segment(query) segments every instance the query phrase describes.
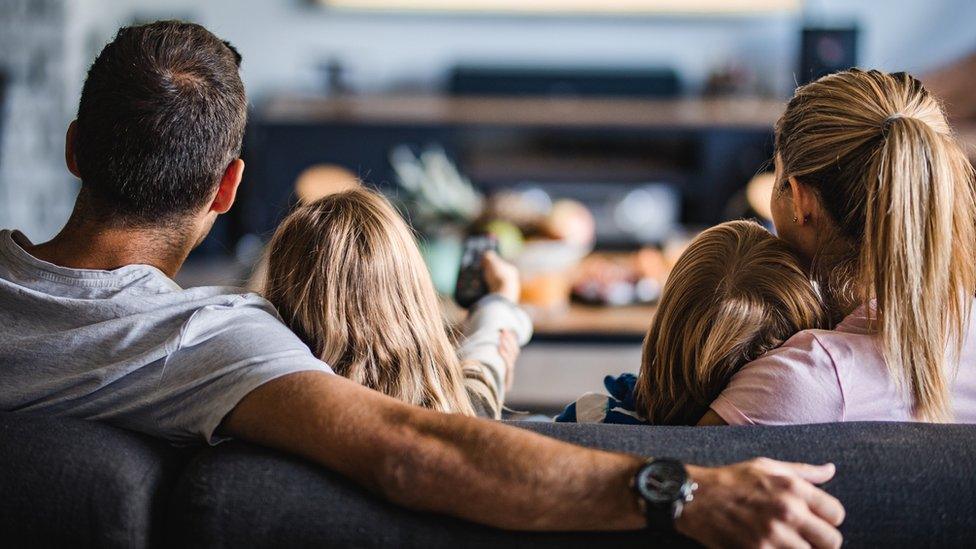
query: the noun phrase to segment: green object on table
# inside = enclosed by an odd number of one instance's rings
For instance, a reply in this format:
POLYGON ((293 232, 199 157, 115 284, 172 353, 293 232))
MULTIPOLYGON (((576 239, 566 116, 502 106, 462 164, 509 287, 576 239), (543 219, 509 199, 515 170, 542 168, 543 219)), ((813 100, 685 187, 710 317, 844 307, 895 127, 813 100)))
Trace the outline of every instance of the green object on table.
POLYGON ((463 249, 463 245, 460 233, 454 230, 445 230, 433 235, 429 235, 422 238, 419 243, 420 249, 426 264, 429 270, 436 290, 442 294, 453 294, 456 282, 463 249))
POLYGON ((524 238, 522 232, 514 223, 505 220, 497 219, 489 222, 484 225, 484 232, 495 236, 498 242, 500 255, 507 260, 512 261, 521 253, 524 245, 524 238))

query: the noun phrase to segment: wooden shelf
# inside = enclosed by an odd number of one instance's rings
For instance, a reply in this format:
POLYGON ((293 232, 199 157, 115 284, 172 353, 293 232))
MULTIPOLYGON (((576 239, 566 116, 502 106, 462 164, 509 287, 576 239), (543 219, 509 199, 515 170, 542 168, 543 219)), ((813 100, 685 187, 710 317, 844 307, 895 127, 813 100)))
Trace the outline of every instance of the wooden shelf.
POLYGON ((633 128, 738 128, 771 129, 785 106, 784 101, 756 98, 721 98, 711 99, 689 98, 660 100, 620 98, 520 98, 374 95, 331 98, 317 97, 279 97, 272 100, 258 113, 263 121, 296 124, 320 124, 324 122, 387 125, 427 124, 434 125, 480 125, 633 128))

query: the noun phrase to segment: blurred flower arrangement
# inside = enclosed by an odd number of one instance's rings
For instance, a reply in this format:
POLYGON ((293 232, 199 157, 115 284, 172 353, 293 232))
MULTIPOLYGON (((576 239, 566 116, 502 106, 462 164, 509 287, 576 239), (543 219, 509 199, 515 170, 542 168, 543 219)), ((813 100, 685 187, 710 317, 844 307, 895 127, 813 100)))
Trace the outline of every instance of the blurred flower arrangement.
POLYGON ((420 237, 420 245, 438 291, 447 294, 453 291, 465 235, 492 234, 498 239, 500 255, 518 266, 523 278, 522 303, 543 311, 558 311, 568 306, 571 297, 594 304, 621 305, 656 301, 671 263, 665 253, 655 248, 644 248, 636 253, 607 255, 593 252, 596 236, 596 225, 593 215, 585 205, 575 200, 553 198, 538 186, 525 185, 499 191, 488 197, 481 192, 461 173, 442 148, 431 146, 417 152, 406 145, 391 150, 390 161, 396 175, 399 191, 395 199, 420 237))
POLYGON ((391 150, 390 159, 399 187, 397 199, 412 225, 421 234, 421 247, 439 292, 449 293, 453 288, 464 235, 478 233, 492 234, 498 239, 500 254, 517 265, 523 274, 523 301, 544 307, 554 307, 568 302, 571 272, 592 249, 595 239, 595 223, 589 210, 581 203, 570 200, 552 200, 542 189, 505 190, 486 198, 457 168, 441 147, 432 146, 416 152, 405 145, 391 150))

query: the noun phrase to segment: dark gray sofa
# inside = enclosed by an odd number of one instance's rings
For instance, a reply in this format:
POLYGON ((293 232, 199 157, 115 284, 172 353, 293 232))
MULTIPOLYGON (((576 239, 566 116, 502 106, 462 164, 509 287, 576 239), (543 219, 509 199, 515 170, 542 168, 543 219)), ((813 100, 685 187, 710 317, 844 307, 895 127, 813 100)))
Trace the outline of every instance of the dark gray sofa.
MULTIPOLYGON (((305 547, 588 546, 599 545, 647 546, 649 540, 664 545, 689 545, 686 540, 654 536, 644 532, 608 534, 537 534, 499 531, 440 516, 411 512, 386 504, 338 476, 299 459, 236 441, 209 448, 177 448, 153 439, 92 422, 0 413, 0 546, 154 547, 305 547)), ((842 529, 850 546, 973 546, 976 542, 976 426, 872 423, 784 427, 682 428, 518 423, 522 427, 584 445, 648 455, 668 455, 703 464, 729 463, 760 455, 813 462, 835 461, 840 472, 826 488, 844 502, 849 516, 842 529)))

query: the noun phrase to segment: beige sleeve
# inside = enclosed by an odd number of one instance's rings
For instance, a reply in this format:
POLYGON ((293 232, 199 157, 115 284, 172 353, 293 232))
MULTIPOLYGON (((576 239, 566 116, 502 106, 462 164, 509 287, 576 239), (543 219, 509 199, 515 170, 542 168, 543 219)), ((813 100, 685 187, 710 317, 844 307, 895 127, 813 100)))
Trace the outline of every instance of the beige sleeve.
POLYGON ((466 384, 479 384, 478 376, 486 378, 493 386, 487 389, 493 389, 499 411, 504 401, 505 380, 507 367, 499 352, 499 339, 501 330, 508 330, 515 334, 520 346, 527 344, 531 338, 533 330, 531 320, 526 312, 517 305, 502 297, 495 295, 489 295, 478 301, 470 310, 469 315, 462 328, 464 337, 457 352, 463 363, 467 361, 466 384))

